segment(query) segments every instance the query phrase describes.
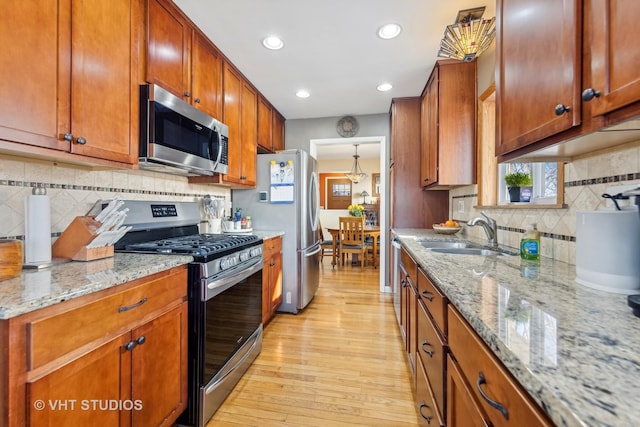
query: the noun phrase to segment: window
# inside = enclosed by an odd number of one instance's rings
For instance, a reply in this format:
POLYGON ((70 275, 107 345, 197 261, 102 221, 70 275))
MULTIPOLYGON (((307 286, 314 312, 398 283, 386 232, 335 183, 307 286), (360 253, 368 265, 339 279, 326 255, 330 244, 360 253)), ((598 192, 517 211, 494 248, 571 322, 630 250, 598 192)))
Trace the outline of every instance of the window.
POLYGON ((327 198, 327 209, 348 209, 348 207, 352 202, 352 192, 351 181, 345 178, 337 179, 327 178, 328 185, 327 198))
POLYGON ((558 180, 558 169, 559 163, 555 162, 537 162, 535 163, 507 163, 499 165, 498 181, 499 201, 500 204, 509 203, 509 198, 506 184, 503 180, 506 173, 523 172, 531 174, 533 185, 531 203, 538 204, 557 204, 558 180))

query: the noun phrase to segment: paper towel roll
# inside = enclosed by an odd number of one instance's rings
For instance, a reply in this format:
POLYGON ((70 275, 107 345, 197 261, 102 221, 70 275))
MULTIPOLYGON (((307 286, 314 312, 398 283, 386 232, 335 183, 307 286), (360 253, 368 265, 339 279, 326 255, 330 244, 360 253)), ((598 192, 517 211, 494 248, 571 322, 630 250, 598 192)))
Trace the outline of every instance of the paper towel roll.
POLYGON ((51 263, 51 232, 50 209, 50 203, 48 195, 42 193, 44 189, 38 189, 34 188, 34 194, 30 195, 25 198, 25 242, 24 246, 25 264, 29 264, 33 265, 51 263))

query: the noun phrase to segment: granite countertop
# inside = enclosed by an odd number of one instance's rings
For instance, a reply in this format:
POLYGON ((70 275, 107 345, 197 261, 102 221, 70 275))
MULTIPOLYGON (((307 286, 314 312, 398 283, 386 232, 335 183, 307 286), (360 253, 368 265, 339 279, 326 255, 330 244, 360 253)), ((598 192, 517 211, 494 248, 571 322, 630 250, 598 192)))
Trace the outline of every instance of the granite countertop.
POLYGON ((640 384, 640 319, 634 316, 625 295, 594 290, 575 283, 575 266, 542 257, 538 269, 532 269, 517 256, 478 256, 435 253, 423 247, 417 240, 461 240, 422 229, 397 229, 393 231, 404 247, 520 383, 558 426, 637 426, 640 419, 640 406, 637 402, 637 391, 640 384))
POLYGON ((121 284, 193 261, 192 256, 150 254, 116 253, 114 257, 86 262, 63 262, 56 259, 52 267, 35 270, 24 270, 20 276, 0 282, 0 319, 8 319, 67 300, 72 299, 121 284))
POLYGON ((273 230, 253 230, 252 234, 253 234, 265 240, 279 236, 283 236, 284 232, 283 231, 273 230))

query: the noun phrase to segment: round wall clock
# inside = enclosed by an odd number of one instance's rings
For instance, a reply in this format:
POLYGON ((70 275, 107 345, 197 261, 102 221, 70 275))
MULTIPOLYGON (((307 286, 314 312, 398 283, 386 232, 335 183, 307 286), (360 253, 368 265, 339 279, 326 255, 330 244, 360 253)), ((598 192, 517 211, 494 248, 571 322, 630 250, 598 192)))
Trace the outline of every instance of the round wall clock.
POLYGON ((359 129, 359 126, 357 121, 354 117, 350 116, 343 116, 337 123, 336 129, 339 135, 343 137, 352 137, 356 135, 359 129))

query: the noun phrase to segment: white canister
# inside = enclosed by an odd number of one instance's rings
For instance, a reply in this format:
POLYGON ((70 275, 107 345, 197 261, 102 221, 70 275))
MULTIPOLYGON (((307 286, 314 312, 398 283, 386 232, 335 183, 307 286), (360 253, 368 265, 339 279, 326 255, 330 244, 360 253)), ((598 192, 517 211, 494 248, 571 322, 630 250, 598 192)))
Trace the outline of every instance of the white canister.
POLYGON ((220 218, 211 218, 208 220, 209 226, 209 232, 213 234, 221 234, 222 232, 222 219, 220 218))
POLYGON ((619 210, 578 211, 576 215, 577 224, 576 231, 576 282, 585 286, 605 291, 626 294, 638 293, 640 289, 640 217, 637 206, 631 206, 619 210))

